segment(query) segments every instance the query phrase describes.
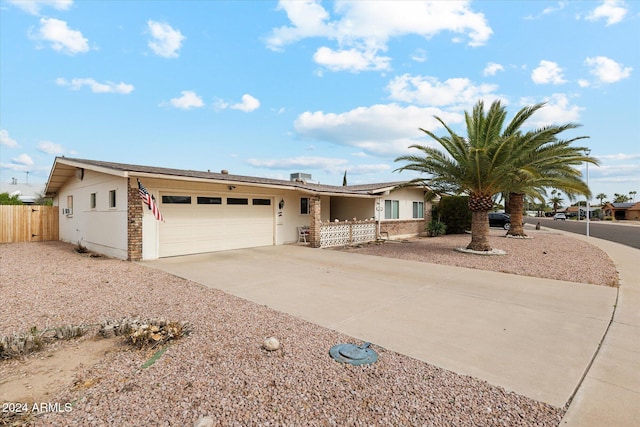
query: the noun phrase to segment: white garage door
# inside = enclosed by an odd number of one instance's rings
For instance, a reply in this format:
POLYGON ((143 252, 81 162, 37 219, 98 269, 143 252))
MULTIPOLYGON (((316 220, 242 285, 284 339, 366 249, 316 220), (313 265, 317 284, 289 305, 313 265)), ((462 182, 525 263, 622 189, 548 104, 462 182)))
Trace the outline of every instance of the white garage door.
POLYGON ((162 201, 160 206, 165 222, 160 224, 159 233, 159 256, 163 257, 270 245, 274 245, 274 217, 273 198, 262 196, 241 196, 193 195, 174 193, 161 194, 162 201))

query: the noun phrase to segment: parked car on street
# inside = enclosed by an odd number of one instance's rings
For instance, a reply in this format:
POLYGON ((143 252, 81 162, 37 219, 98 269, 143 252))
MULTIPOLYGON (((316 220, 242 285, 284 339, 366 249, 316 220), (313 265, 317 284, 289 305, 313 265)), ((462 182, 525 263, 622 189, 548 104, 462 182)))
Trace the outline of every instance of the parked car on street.
POLYGON ((510 215, 503 213, 492 212, 494 213, 489 213, 489 223, 490 227, 501 227, 505 229, 505 230, 509 230, 511 225, 510 215))
POLYGON ((563 221, 567 219, 566 215, 563 213, 556 213, 553 217, 554 220, 563 220, 563 221))

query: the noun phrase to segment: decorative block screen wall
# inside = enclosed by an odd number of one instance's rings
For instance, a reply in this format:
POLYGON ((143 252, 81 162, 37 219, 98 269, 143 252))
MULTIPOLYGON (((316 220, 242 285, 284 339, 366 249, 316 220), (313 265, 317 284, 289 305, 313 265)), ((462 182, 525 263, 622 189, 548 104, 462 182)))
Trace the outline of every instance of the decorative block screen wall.
POLYGON ((326 247, 345 246, 353 244, 369 242, 376 240, 376 230, 377 226, 375 221, 366 221, 362 222, 356 221, 344 221, 346 222, 323 223, 320 227, 320 247, 326 247))

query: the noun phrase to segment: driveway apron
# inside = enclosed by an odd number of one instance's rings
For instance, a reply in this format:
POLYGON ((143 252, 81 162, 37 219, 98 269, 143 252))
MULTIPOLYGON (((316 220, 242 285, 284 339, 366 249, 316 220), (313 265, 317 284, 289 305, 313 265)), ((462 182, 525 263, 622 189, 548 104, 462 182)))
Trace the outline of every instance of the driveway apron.
MULTIPOLYGON (((354 337, 354 342, 365 341, 458 373, 469 375, 537 400, 562 408, 571 397, 582 378, 609 324, 616 298, 616 289, 611 288, 380 257, 293 245, 283 245, 159 259, 141 263, 298 317, 354 337)), ((327 342, 327 350, 336 343, 327 342)))

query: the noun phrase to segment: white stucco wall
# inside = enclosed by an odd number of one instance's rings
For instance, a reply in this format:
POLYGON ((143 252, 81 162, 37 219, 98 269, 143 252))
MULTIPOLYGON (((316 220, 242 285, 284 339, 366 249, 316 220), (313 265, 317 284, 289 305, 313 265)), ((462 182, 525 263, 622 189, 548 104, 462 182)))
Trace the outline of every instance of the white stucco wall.
POLYGON ((72 176, 60 190, 54 202, 60 209, 60 240, 76 244, 80 242, 84 246, 91 250, 113 257, 123 259, 127 259, 127 182, 126 178, 97 173, 86 169, 82 180, 72 176), (67 207, 67 201, 69 195, 73 196, 73 212, 70 216, 63 214, 63 209, 67 207), (109 208, 109 193, 112 189, 116 191, 116 208, 109 208), (96 193, 96 207, 92 209, 90 205, 91 193, 96 193))
MULTIPOLYGON (((385 200, 398 200, 399 204, 399 216, 398 220, 406 220, 413 219, 413 202, 424 202, 424 190, 417 188, 412 188, 402 188, 394 190, 389 195, 381 196, 381 204, 382 210, 380 215, 380 219, 385 220, 385 200)), ((431 207, 426 204, 425 203, 424 208, 425 213, 431 207)))

